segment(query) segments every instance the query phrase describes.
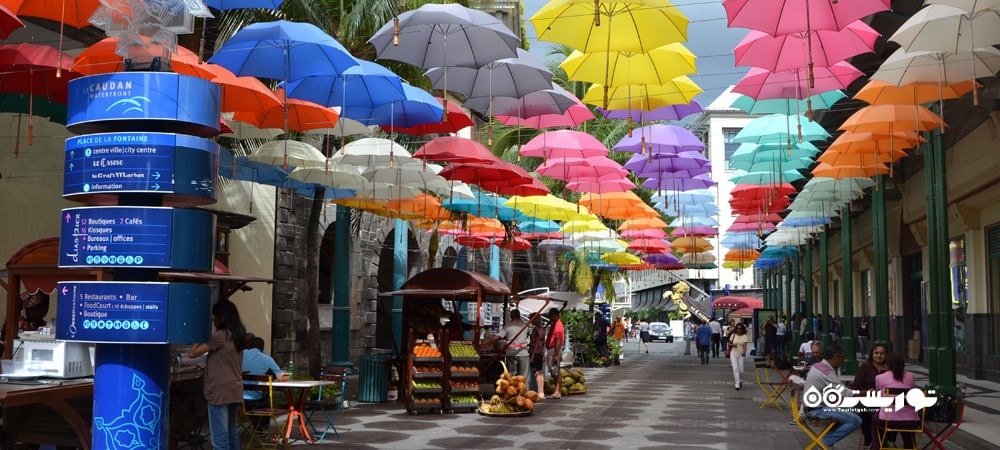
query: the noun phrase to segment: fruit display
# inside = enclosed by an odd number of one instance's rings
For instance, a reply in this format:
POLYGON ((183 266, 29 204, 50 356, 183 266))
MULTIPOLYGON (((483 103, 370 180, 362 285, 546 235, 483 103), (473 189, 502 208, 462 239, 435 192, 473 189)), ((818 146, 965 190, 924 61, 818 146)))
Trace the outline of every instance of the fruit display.
POLYGON ((433 366, 415 365, 413 369, 414 378, 433 378, 440 377, 442 374, 441 370, 437 367, 433 366))
POLYGON ((425 343, 417 344, 413 349, 413 355, 417 358, 439 358, 442 356, 440 350, 425 343))
POLYGON ((473 380, 452 380, 448 383, 450 384, 451 392, 455 392, 457 390, 473 391, 477 391, 479 386, 477 381, 473 380))
POLYGON ((474 346, 470 343, 451 343, 449 346, 449 351, 452 359, 461 358, 463 359, 470 358, 478 360, 479 355, 474 346))
POLYGON ((432 408, 440 408, 441 404, 441 399, 437 397, 427 397, 425 398, 414 398, 413 402, 417 407, 432 408))
MULTIPOLYGON (((564 368, 559 371, 562 377, 561 395, 584 394, 587 390, 586 383, 586 378, 581 369, 568 369, 564 368)), ((550 377, 545 383, 544 389, 547 395, 554 394, 554 378, 550 377)))
POLYGON ((412 383, 414 389, 421 390, 441 390, 442 386, 440 382, 435 380, 413 380, 412 383))
POLYGON ((472 404, 473 406, 478 403, 478 396, 471 394, 454 394, 449 397, 449 401, 453 406, 457 405, 466 404, 472 404))
POLYGON ((478 377, 479 373, 478 368, 473 366, 455 365, 450 365, 450 371, 452 376, 471 377, 478 377))
POLYGON ((512 375, 507 369, 506 365, 501 362, 503 366, 503 371, 500 377, 496 382, 496 394, 491 397, 489 401, 484 401, 480 406, 479 412, 489 415, 521 414, 530 413, 534 410, 534 404, 541 399, 536 391, 528 391, 525 377, 521 375, 512 375))

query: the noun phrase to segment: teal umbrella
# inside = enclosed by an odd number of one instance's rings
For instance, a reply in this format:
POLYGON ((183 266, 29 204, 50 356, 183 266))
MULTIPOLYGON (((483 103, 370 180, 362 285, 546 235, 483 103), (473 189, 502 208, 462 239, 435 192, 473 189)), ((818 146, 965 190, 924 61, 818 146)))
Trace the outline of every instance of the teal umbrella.
POLYGON ((741 184, 764 185, 777 184, 783 182, 792 182, 806 178, 797 170, 793 170, 749 172, 737 170, 734 175, 730 177, 730 181, 736 184, 741 184))
POLYGON ((830 134, 818 123, 810 120, 800 115, 792 115, 772 114, 755 119, 745 126, 734 138, 734 142, 764 144, 776 144, 785 143, 789 145, 794 141, 798 142, 824 140, 830 138, 830 134))
POLYGON ((731 163, 739 162, 752 164, 768 162, 789 161, 798 158, 808 158, 812 159, 822 151, 809 142, 797 143, 793 142, 790 146, 786 143, 755 144, 751 143, 745 143, 740 145, 730 158, 731 163))
POLYGON ((822 109, 830 109, 836 102, 848 96, 841 90, 834 90, 814 95, 804 100, 788 99, 775 99, 757 100, 745 95, 740 95, 730 106, 744 111, 750 114, 776 114, 793 115, 801 113, 808 110, 808 106, 807 102, 811 101, 813 110, 822 109))
POLYGON ((751 172, 805 169, 812 165, 814 161, 809 157, 793 157, 786 160, 764 161, 757 162, 744 160, 730 161, 730 168, 751 172))
POLYGON ((66 105, 55 102, 43 96, 33 96, 28 94, 10 93, 2 93, 0 96, 0 112, 16 113, 21 114, 32 114, 38 117, 43 117, 55 123, 66 124, 66 105))

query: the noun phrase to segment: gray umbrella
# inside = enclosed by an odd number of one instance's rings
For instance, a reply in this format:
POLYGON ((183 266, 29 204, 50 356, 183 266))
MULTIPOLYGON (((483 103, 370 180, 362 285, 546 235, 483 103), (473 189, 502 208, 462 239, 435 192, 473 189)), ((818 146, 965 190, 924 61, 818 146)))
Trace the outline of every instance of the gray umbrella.
POLYGON ((530 117, 545 114, 560 114, 564 112, 571 106, 579 102, 574 95, 559 86, 553 83, 550 88, 533 92, 521 97, 492 97, 492 103, 490 97, 477 97, 469 98, 463 105, 481 113, 497 116, 507 116, 530 117))
POLYGON ((477 69, 466 67, 438 67, 429 69, 426 73, 435 89, 446 89, 464 95, 468 98, 481 97, 522 97, 532 92, 551 88, 552 74, 540 59, 525 50, 517 48, 517 58, 506 58, 491 62, 477 69))
POLYGON ((377 58, 395 60, 408 63, 424 69, 436 67, 468 67, 477 68, 500 59, 517 57, 516 51, 521 40, 498 19, 484 12, 467 8, 459 4, 435 4, 427 3, 417 9, 401 13, 398 18, 398 34, 396 30, 395 20, 386 24, 374 34, 368 42, 375 46, 377 58))

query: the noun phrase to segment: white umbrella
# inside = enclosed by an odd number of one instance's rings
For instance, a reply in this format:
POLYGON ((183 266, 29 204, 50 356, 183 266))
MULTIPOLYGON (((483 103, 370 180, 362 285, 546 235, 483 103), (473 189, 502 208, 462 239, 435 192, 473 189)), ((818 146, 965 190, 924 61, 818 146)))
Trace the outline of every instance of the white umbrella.
POLYGON ((369 184, 368 180, 353 170, 341 170, 317 168, 298 168, 290 173, 288 177, 307 183, 311 183, 341 189, 351 189, 355 190, 362 189, 369 184))
MULTIPOLYGON (((314 129, 306 131, 306 134, 315 135, 345 136, 362 135, 371 135, 374 130, 378 128, 376 125, 369 126, 355 120, 341 116, 333 128, 314 129)), ((335 110, 340 109, 335 107, 335 110)))
POLYGON ((247 158, 252 161, 277 166, 291 166, 301 168, 324 168, 326 164, 326 158, 320 150, 308 144, 302 142, 289 140, 278 140, 265 143, 249 154, 247 158))
POLYGON ((937 51, 955 53, 967 51, 977 48, 1000 44, 1000 10, 983 10, 976 12, 969 12, 957 7, 941 4, 931 4, 918 11, 912 16, 888 39, 899 44, 906 52, 921 51, 937 51))
POLYGON ((350 164, 363 167, 368 167, 384 165, 391 167, 404 164, 413 160, 411 154, 401 145, 391 140, 382 138, 363 138, 347 144, 335 155, 330 158, 331 162, 350 164))

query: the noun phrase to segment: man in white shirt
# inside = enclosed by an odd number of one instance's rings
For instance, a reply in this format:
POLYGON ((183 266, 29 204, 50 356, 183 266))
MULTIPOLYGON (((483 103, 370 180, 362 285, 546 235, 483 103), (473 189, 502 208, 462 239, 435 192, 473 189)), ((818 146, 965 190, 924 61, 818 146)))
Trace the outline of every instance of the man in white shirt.
POLYGON ((722 328, 718 320, 709 321, 708 325, 711 331, 711 339, 712 357, 719 357, 719 353, 720 349, 722 328))
POLYGON ((785 346, 787 341, 786 336, 787 331, 787 327, 783 319, 778 321, 776 333, 777 339, 777 352, 783 352, 786 350, 785 346))

